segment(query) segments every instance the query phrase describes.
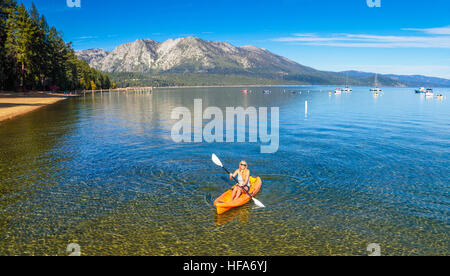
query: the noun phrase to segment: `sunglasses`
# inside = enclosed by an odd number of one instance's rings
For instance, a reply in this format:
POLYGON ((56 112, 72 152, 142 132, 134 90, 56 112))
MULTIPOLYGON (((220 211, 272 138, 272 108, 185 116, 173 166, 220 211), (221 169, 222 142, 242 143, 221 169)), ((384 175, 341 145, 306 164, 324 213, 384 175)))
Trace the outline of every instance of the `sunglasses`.
POLYGON ((239 165, 247 167, 247 164, 241 164, 239 165))

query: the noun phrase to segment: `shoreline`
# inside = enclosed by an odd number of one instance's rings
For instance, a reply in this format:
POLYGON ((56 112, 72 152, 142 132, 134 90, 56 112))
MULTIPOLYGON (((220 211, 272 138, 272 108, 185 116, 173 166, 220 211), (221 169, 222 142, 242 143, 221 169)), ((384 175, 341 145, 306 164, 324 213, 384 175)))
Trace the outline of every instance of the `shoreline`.
MULTIPOLYGON (((251 85, 214 85, 200 86, 202 85, 196 86, 178 86, 156 87, 151 87, 154 89, 171 89, 192 88, 236 88, 257 87, 332 87, 342 87, 346 86, 344 84, 340 85, 317 85, 295 84, 272 84, 260 85, 255 84, 251 85)), ((415 87, 397 86, 399 87, 393 86, 380 86, 378 87, 387 88, 413 88, 415 87)), ((372 87, 370 86, 350 86, 353 87, 372 87)))
POLYGON ((0 92, 0 122, 2 122, 13 119, 20 116, 34 111, 46 106, 65 100, 73 96, 57 93, 35 92, 25 92, 21 93, 11 92, 0 92))
MULTIPOLYGON (((150 88, 150 87, 129 87, 127 88, 121 88, 105 90, 97 90, 95 91, 89 90, 74 94, 54 93, 40 91, 34 92, 12 92, 0 91, 0 123, 34 111, 38 109, 67 99, 73 97, 77 97, 81 96, 81 93, 108 92, 132 89, 138 89, 150 88)), ((204 86, 200 85, 196 86, 178 86, 156 87, 151 87, 153 89, 173 89, 196 88, 238 88, 261 87, 328 87, 326 88, 336 87, 336 85, 317 85, 285 84, 271 84, 263 85, 259 84, 247 85, 212 85, 204 86)), ((413 88, 411 87, 394 87, 397 88, 413 88)), ((356 86, 359 87, 366 87, 364 86, 356 86)))
MULTIPOLYGON (((326 85, 298 85, 288 84, 290 85, 275 84, 269 85, 271 84, 264 85, 260 85, 254 84, 252 85, 214 85, 200 86, 202 85, 196 86, 177 86, 157 87, 153 87, 153 89, 170 89, 191 88, 236 88, 255 87, 300 87, 321 86, 328 86, 326 85)), ((329 86, 332 87, 334 86, 329 86)))

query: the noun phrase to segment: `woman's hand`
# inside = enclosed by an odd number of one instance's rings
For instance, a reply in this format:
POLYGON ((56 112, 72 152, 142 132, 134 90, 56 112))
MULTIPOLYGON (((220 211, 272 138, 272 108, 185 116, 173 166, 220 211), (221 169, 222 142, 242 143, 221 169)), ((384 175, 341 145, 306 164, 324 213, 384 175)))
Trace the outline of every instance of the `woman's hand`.
POLYGON ((234 179, 233 178, 233 174, 231 172, 230 174, 229 177, 230 175, 230 180, 234 179))

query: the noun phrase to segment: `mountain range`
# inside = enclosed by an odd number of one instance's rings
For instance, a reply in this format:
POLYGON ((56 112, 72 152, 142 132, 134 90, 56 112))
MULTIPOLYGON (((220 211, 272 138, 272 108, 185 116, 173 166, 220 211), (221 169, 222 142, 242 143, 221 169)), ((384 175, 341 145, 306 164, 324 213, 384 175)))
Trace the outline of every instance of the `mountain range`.
MULTIPOLYGON (((269 82, 296 84, 339 85, 346 83, 350 85, 361 85, 374 86, 375 74, 355 71, 335 72, 321 71, 295 62, 266 50, 252 46, 237 47, 225 42, 203 40, 197 37, 185 37, 176 39, 170 39, 163 42, 159 42, 149 39, 140 39, 133 42, 120 45, 112 51, 106 51, 99 49, 92 49, 75 52, 77 56, 89 63, 91 67, 112 74, 112 77, 123 78, 125 72, 129 78, 131 72, 134 78, 141 78, 145 79, 158 77, 166 79, 170 76, 175 76, 179 79, 183 76, 196 76, 196 79, 214 75, 217 80, 221 76, 227 76, 230 82, 248 82, 252 79, 269 82), (232 81, 228 76, 236 76, 232 81)), ((378 86, 450 86, 450 80, 420 76, 378 75, 378 86)), ((247 84, 245 83, 227 83, 231 84, 247 84)))

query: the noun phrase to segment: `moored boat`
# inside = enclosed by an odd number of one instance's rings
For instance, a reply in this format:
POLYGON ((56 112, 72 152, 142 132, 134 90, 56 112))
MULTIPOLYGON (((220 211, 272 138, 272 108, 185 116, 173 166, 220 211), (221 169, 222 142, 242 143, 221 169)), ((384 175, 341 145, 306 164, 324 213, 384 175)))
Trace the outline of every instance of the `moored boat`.
POLYGON ((420 88, 415 90, 416 93, 426 93, 426 89, 423 87, 420 88))
POLYGON ((378 87, 378 79, 377 74, 375 74, 375 78, 374 83, 375 83, 375 87, 370 89, 371 92, 382 92, 382 89, 378 87))
POLYGON ((346 85, 344 89, 343 88, 343 92, 349 93, 352 92, 352 89, 348 87, 348 74, 347 72, 346 79, 346 85))

